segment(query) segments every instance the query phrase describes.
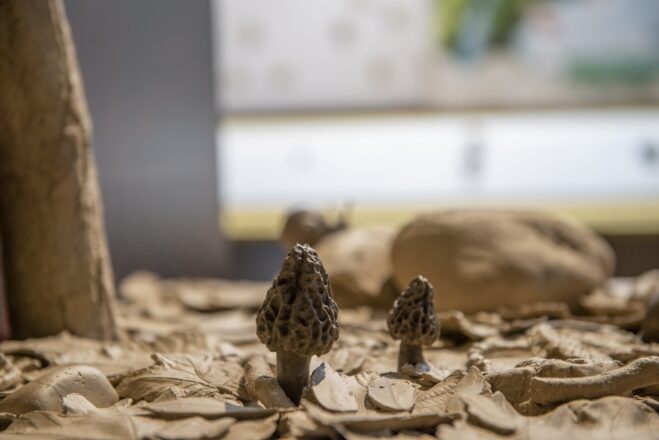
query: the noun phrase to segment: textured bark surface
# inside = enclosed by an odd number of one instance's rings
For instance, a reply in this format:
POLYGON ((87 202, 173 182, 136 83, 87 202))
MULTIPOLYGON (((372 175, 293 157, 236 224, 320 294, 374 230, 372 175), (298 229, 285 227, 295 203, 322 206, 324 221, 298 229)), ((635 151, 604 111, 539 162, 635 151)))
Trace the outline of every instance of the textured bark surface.
POLYGON ((3 240, 7 298, 14 337, 43 336, 66 330, 78 335, 97 338, 111 337, 113 330, 113 304, 114 290, 102 219, 102 211, 93 156, 90 146, 91 127, 71 37, 62 2, 57 0, 0 0, 0 224, 3 240))

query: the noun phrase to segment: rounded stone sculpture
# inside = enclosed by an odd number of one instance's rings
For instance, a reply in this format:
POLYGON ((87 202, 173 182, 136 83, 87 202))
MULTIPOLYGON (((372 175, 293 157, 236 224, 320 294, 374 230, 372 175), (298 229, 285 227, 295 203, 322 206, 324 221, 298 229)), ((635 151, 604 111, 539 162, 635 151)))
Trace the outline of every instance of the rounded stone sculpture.
POLYGON ((390 282, 391 276, 391 246, 396 232, 393 228, 381 227, 370 227, 366 228, 349 228, 331 234, 322 239, 315 247, 322 260, 326 269, 331 275, 331 284, 334 297, 340 307, 369 306, 386 310, 390 307, 399 292, 390 282))
POLYGON ((344 229, 347 226, 344 220, 340 219, 333 224, 327 221, 323 215, 319 212, 311 210, 298 210, 290 213, 287 218, 282 231, 280 240, 286 249, 290 249, 298 243, 305 243, 314 246, 324 237, 334 232, 344 229))
POLYGON ((340 334, 337 323, 338 308, 333 298, 328 276, 317 253, 309 245, 296 244, 286 257, 279 274, 273 281, 264 301, 257 313, 257 336, 266 347, 277 354, 277 379, 281 387, 296 405, 299 401, 304 387, 308 384, 310 359, 314 355, 321 355, 328 352, 340 334))
POLYGON ((417 276, 410 283, 407 289, 396 300, 389 314, 387 323, 390 334, 393 338, 400 341, 398 364, 399 371, 405 364, 426 364, 423 356, 422 347, 431 345, 439 338, 440 328, 435 314, 434 299, 435 291, 427 279, 422 276, 417 276))
POLYGON ((102 372, 95 368, 87 366, 63 366, 41 376, 12 393, 0 402, 0 411, 18 415, 37 410, 61 412, 64 407, 63 398, 72 393, 80 394, 97 407, 108 407, 118 402, 118 396, 114 388, 102 372))
POLYGON ((387 227, 349 227, 343 218, 333 223, 326 220, 320 212, 303 210, 291 213, 287 218, 281 236, 281 242, 285 249, 289 249, 297 243, 304 243, 314 246, 326 269, 331 275, 331 285, 334 298, 340 307, 370 306, 387 310, 400 291, 394 285, 391 278, 391 246, 397 230, 387 227))
POLYGON ((423 273, 442 294, 442 301, 437 303, 438 310, 460 310, 468 313, 537 302, 564 302, 576 304, 580 296, 599 286, 613 274, 614 254, 606 242, 586 227, 569 219, 539 212, 523 211, 478 211, 456 210, 439 212, 420 216, 403 227, 393 242, 392 257, 394 279, 399 286, 419 273, 423 273))

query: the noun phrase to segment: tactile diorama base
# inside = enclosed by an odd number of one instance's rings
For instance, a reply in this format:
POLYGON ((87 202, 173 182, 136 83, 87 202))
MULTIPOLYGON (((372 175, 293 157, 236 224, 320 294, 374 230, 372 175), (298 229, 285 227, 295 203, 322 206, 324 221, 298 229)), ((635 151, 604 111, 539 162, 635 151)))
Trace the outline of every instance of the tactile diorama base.
POLYGON ((1 439, 28 434, 33 438, 107 439, 148 438, 179 439, 215 438, 252 440, 293 437, 365 439, 369 438, 520 439, 593 438, 657 439, 659 423, 659 343, 645 343, 632 331, 640 327, 645 311, 605 289, 583 299, 583 315, 576 316, 562 303, 540 304, 471 315, 446 311, 437 314, 442 327, 440 340, 423 350, 429 369, 407 364, 397 371, 398 344, 388 334, 385 315, 367 307, 339 310, 340 336, 329 353, 312 359, 310 382, 298 407, 292 406, 276 383, 275 358, 256 337, 255 314, 271 283, 237 282, 214 280, 162 280, 149 273, 136 273, 121 284, 122 299, 118 312, 119 339, 110 343, 63 334, 53 337, 0 343, 2 359, 0 386, 5 397, 0 403, 1 439))

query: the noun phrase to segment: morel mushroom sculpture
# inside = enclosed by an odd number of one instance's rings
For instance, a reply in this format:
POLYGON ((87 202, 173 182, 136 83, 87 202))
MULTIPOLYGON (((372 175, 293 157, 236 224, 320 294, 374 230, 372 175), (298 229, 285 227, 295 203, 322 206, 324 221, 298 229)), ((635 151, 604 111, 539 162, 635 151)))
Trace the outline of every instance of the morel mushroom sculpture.
POLYGON ((408 287, 396 300, 391 310, 387 321, 390 334, 395 339, 400 339, 398 363, 399 371, 405 364, 410 364, 424 370, 430 369, 423 356, 422 347, 430 345, 438 338, 440 331, 434 308, 434 289, 425 277, 419 276, 410 282, 408 287))
POLYGON ((337 322, 338 308, 333 298, 329 283, 329 278, 315 250, 309 246, 296 244, 286 257, 279 274, 274 280, 261 307, 258 311, 256 320, 258 337, 267 348, 277 354, 277 381, 288 396, 295 404, 299 403, 302 392, 309 379, 309 365, 312 356, 327 353, 338 338, 339 332, 337 322))

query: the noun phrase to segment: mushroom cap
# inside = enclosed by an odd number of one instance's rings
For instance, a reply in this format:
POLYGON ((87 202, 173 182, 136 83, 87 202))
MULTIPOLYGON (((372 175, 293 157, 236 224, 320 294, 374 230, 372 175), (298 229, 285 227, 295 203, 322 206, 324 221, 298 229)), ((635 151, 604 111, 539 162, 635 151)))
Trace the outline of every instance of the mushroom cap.
POLYGON ((257 335, 262 343, 271 351, 279 352, 284 351, 294 353, 300 356, 320 355, 328 352, 339 335, 337 322, 338 308, 333 298, 329 282, 329 278, 315 250, 308 245, 296 244, 285 258, 279 275, 275 277, 263 303, 257 313, 257 335))
POLYGON ((434 302, 434 289, 425 277, 418 276, 410 282, 407 289, 396 300, 389 314, 387 323, 391 336, 408 344, 421 346, 430 345, 439 337, 440 329, 435 313, 434 302))

